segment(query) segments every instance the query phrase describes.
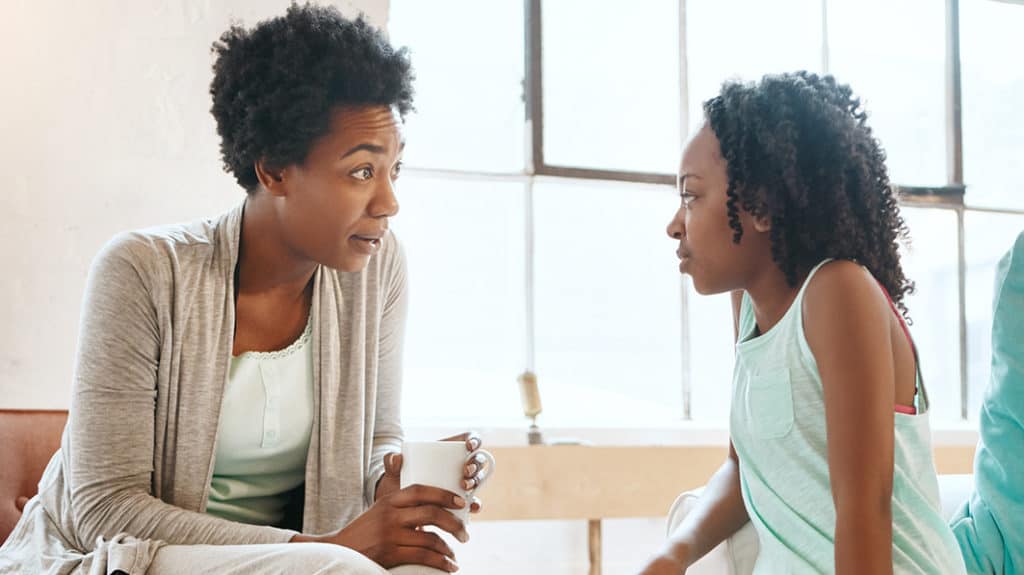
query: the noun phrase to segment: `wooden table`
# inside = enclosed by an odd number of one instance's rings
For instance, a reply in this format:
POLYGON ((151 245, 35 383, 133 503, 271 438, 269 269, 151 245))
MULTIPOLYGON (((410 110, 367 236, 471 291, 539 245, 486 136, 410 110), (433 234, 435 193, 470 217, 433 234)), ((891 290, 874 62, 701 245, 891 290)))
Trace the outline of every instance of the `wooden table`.
MULTIPOLYGON (((544 446, 487 447, 498 460, 498 471, 481 492, 486 506, 475 520, 587 520, 591 575, 601 575, 601 520, 607 518, 664 517, 679 493, 702 486, 719 467, 727 455, 727 447, 663 446, 636 446, 620 447, 568 445, 564 446, 544 446)), ((939 473, 972 473, 974 446, 950 446, 935 449, 935 458, 939 473)))

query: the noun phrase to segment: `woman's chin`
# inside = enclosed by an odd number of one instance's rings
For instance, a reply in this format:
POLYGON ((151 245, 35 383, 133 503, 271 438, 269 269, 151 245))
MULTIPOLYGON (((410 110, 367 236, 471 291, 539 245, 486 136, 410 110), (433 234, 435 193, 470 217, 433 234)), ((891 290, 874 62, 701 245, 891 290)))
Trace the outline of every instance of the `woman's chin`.
POLYGON ((370 257, 362 254, 355 254, 348 253, 340 254, 329 261, 321 262, 324 265, 339 272, 352 273, 360 272, 365 269, 369 261, 370 257))

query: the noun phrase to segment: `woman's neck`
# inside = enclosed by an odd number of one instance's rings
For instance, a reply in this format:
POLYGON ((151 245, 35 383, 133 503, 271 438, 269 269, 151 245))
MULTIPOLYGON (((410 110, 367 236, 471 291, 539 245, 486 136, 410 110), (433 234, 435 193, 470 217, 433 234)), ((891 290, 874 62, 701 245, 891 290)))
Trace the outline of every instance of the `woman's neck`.
POLYGON ((247 198, 243 211, 237 268, 236 294, 249 294, 291 301, 304 297, 317 266, 316 262, 300 256, 285 240, 274 210, 273 197, 263 191, 257 191, 247 198))

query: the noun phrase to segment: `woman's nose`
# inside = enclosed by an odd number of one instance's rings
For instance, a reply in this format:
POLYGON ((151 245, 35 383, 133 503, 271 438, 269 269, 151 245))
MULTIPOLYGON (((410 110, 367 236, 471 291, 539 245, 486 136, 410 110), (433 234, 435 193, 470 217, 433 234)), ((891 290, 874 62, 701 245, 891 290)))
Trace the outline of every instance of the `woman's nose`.
POLYGON ((399 205, 395 190, 395 183, 392 181, 384 181, 381 186, 373 201, 369 207, 371 216, 376 217, 393 217, 399 212, 399 205))

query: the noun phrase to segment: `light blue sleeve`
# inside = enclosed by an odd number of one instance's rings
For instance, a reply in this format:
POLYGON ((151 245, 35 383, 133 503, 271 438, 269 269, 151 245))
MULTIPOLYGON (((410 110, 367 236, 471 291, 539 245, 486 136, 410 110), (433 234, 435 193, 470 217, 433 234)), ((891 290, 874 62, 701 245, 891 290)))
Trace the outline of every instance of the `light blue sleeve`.
POLYGON ((1024 574, 1024 232, 998 264, 993 305, 992 350, 991 378, 980 412, 980 439, 975 459, 976 492, 952 520, 953 529, 961 545, 969 571, 973 573, 1004 573, 1008 575, 1024 574))

